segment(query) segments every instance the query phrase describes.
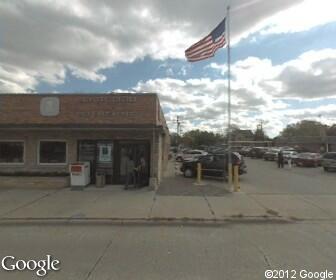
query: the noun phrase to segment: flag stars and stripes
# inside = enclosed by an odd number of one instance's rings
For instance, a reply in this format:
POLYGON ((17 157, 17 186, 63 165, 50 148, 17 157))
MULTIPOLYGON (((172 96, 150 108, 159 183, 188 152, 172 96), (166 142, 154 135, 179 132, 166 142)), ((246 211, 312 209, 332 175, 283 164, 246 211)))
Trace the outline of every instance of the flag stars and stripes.
POLYGON ((209 58, 214 56, 216 51, 220 48, 221 48, 226 45, 225 34, 225 18, 210 34, 198 42, 194 44, 185 51, 185 55, 188 60, 188 61, 193 62, 209 58))

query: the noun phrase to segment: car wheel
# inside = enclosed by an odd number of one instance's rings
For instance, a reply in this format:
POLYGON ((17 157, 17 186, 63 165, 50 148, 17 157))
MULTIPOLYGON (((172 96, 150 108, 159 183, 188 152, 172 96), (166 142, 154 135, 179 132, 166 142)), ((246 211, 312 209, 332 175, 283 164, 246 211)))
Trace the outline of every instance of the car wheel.
POLYGON ((184 172, 184 177, 188 178, 192 178, 194 174, 192 173, 194 173, 192 169, 191 168, 187 168, 184 172))

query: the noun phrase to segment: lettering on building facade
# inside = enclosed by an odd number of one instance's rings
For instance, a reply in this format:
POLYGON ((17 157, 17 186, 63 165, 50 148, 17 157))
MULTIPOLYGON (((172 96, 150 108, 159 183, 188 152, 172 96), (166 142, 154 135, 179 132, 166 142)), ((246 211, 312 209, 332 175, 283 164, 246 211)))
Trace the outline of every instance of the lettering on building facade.
POLYGON ((80 103, 135 103, 136 101, 136 96, 98 96, 96 97, 90 96, 86 97, 83 97, 80 101, 80 103))
POLYGON ((132 118, 139 117, 139 113, 138 112, 116 111, 78 111, 80 112, 75 112, 78 117, 83 118, 87 118, 106 117, 119 117, 132 118))

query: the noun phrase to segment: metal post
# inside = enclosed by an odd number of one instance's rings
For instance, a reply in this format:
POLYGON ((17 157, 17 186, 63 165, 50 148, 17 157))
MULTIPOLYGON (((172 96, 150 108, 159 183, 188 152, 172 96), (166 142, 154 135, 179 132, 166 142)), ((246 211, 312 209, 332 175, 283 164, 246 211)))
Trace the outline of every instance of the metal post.
POLYGON ((231 64, 230 53, 230 6, 227 6, 227 17, 226 21, 227 27, 227 53, 228 75, 227 80, 228 78, 228 141, 228 171, 228 179, 229 187, 232 188, 232 166, 231 145, 231 85, 230 81, 231 79, 230 64, 231 64))
POLYGON ((235 192, 239 192, 240 191, 239 178, 239 167, 240 166, 236 165, 234 167, 234 188, 235 192))
POLYGON ((201 163, 197 163, 197 184, 201 184, 201 163))

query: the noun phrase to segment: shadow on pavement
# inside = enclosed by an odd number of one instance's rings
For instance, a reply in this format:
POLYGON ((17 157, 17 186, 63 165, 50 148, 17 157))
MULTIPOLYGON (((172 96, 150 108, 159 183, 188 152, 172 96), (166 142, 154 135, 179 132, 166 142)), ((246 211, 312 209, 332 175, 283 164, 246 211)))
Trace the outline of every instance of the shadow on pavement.
POLYGON ((167 177, 163 179, 157 192, 157 195, 178 196, 224 196, 228 194, 227 187, 227 183, 219 180, 202 180, 203 185, 195 185, 196 179, 194 178, 185 178, 181 175, 177 175, 173 177, 167 177))

